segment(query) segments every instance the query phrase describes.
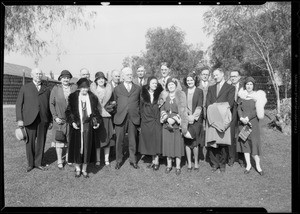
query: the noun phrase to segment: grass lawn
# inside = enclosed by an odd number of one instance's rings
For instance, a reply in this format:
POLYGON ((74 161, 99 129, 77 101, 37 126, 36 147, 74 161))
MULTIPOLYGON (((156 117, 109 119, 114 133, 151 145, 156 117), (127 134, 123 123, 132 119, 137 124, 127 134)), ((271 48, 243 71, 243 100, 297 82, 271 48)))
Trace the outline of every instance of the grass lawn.
POLYGON ((263 207, 269 212, 291 212, 291 137, 266 128, 267 118, 262 121, 262 150, 261 165, 266 175, 260 176, 253 168, 248 176, 243 173, 244 169, 236 163, 232 168, 227 166, 225 174, 211 173, 209 163, 201 162, 199 172, 187 173, 187 165, 183 163, 181 176, 176 176, 173 169, 169 175, 164 173, 166 162, 163 158, 159 171, 150 170, 146 168, 149 160, 145 158, 139 161, 140 169, 136 170, 131 167, 127 159, 119 171, 114 169, 115 160, 112 160, 112 167, 108 170, 104 168, 96 169, 93 165, 89 165, 90 179, 81 178, 75 179, 74 174, 74 167, 65 166, 65 170, 58 170, 56 162, 56 154, 54 148, 50 147, 53 132, 49 130, 45 148, 44 163, 49 165, 47 171, 42 171, 35 169, 28 173, 26 172, 27 162, 26 164, 25 146, 23 142, 18 142, 14 134, 16 126, 14 108, 3 108, 4 138, 4 171, 5 207, 139 207, 263 207))

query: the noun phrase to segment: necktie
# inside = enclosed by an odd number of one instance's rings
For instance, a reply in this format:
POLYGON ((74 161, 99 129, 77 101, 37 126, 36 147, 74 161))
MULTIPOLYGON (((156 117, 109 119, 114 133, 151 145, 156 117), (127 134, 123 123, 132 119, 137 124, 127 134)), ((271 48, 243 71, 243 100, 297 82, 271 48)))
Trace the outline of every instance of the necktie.
POLYGON ((235 85, 235 101, 237 101, 238 87, 238 85, 235 85))
POLYGON ((144 79, 140 79, 140 86, 144 85, 142 83, 142 81, 144 79))
POLYGON ((220 89, 220 83, 217 83, 217 96, 218 96, 220 89))
POLYGON ((39 92, 41 85, 40 84, 36 84, 36 87, 39 92))

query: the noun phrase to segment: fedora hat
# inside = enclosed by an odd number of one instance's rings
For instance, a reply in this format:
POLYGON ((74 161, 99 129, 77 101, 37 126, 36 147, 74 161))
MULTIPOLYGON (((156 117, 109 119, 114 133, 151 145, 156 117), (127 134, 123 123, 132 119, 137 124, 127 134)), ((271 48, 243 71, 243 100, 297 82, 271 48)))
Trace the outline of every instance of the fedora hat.
POLYGON ((71 78, 70 79, 72 78, 72 74, 67 70, 63 70, 58 78, 59 82, 60 80, 63 76, 67 76, 71 78))
POLYGON ((20 127, 16 129, 15 132, 16 137, 19 141, 23 140, 26 144, 28 140, 28 138, 27 133, 24 127, 20 127))

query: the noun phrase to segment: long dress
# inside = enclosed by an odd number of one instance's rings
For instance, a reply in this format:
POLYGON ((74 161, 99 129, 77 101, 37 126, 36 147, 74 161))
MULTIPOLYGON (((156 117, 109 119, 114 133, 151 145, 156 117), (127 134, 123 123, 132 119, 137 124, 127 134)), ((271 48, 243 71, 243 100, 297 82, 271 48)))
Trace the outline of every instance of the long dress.
MULTIPOLYGON (((261 149, 260 130, 259 119, 257 118, 256 113, 255 101, 252 99, 249 100, 245 99, 240 99, 238 103, 239 103, 238 108, 238 112, 239 118, 248 116, 249 120, 249 121, 252 125, 252 131, 246 141, 244 141, 239 138, 237 140, 237 152, 247 153, 251 153, 253 155, 261 155, 261 149)), ((239 121, 239 132, 243 127, 244 126, 241 121, 239 121)))
POLYGON ((146 155, 157 155, 162 153, 162 125, 160 122, 160 110, 158 104, 158 98, 160 94, 163 89, 160 83, 158 87, 152 95, 149 93, 146 86, 143 86, 142 89, 140 102, 141 124, 141 129, 139 141, 139 153, 146 155), (153 98, 151 99, 151 95, 153 98))
MULTIPOLYGON (((163 122, 162 137, 162 152, 163 156, 172 157, 180 157, 185 155, 183 138, 179 129, 179 124, 177 123, 172 124, 173 128, 172 130, 168 128, 168 124, 165 122, 164 124, 163 122)), ((165 111, 167 113, 168 117, 171 117, 176 115, 179 113, 178 108, 178 106, 174 98, 172 101, 168 95, 164 104, 161 108, 161 111, 165 111)))

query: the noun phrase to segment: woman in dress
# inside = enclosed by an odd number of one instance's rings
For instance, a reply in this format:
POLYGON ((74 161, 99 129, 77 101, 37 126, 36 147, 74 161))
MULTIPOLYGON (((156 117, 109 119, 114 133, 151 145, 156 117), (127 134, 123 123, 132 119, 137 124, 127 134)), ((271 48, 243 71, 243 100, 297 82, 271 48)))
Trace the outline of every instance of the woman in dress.
POLYGON ((238 93, 239 98, 238 101, 238 107, 237 109, 239 117, 240 122, 239 123, 239 130, 242 130, 243 127, 250 124, 252 131, 248 137, 245 141, 238 137, 237 141, 237 152, 245 153, 244 154, 246 162, 246 169, 243 173, 248 174, 252 168, 250 158, 250 154, 252 155, 255 161, 257 171, 260 175, 264 174, 261 168, 260 163, 261 148, 260 129, 259 120, 264 118, 264 107, 267 101, 265 92, 261 90, 254 91, 255 87, 255 80, 251 77, 247 77, 244 83, 244 87, 238 93))
POLYGON ((82 78, 77 81, 78 90, 69 95, 68 105, 66 111, 66 115, 67 121, 70 125, 70 134, 69 151, 68 162, 74 163, 76 171, 74 176, 77 178, 81 176, 81 172, 85 178, 89 178, 87 171, 87 164, 95 161, 96 157, 96 150, 95 146, 97 142, 99 142, 97 131, 102 120, 101 116, 98 109, 98 99, 93 93, 88 90, 90 85, 89 80, 85 78, 82 78))
POLYGON ((96 166, 100 166, 100 148, 104 148, 105 166, 110 166, 109 160, 110 148, 114 144, 111 144, 115 141, 111 141, 111 139, 113 135, 113 126, 111 114, 107 112, 105 108, 104 107, 110 99, 112 95, 113 90, 111 85, 107 83, 107 79, 104 74, 103 72, 97 72, 95 75, 95 81, 91 84, 90 89, 98 98, 100 104, 98 107, 103 120, 103 122, 100 126, 99 131, 99 135, 100 141, 96 145, 97 151, 97 155, 96 166))
POLYGON ((161 117, 160 121, 163 123, 162 136, 162 152, 163 156, 167 156, 167 167, 165 172, 168 174, 172 169, 172 159, 176 157, 176 175, 180 175, 181 171, 181 157, 184 156, 184 144, 182 134, 185 135, 187 132, 188 121, 187 110, 186 96, 184 92, 177 89, 177 82, 175 78, 169 78, 166 84, 166 88, 169 93, 161 109, 161 117))
MULTIPOLYGON (((57 165, 59 169, 63 169, 64 166, 62 158, 63 148, 67 148, 69 143, 69 126, 66 122, 66 118, 65 111, 67 107, 68 103, 68 97, 70 93, 74 92, 77 88, 75 84, 70 84, 70 79, 72 78, 72 74, 67 70, 63 70, 58 78, 61 83, 54 86, 51 92, 50 97, 50 110, 52 115, 53 121, 53 136, 55 136, 56 130, 62 130, 66 137, 65 141, 54 140, 54 146, 56 150, 57 158, 57 165)), ((68 151, 66 151, 66 160, 67 164, 68 156, 68 151)))
POLYGON ((194 159, 194 170, 198 171, 199 169, 198 153, 200 141, 201 141, 200 135, 202 130, 202 114, 203 98, 204 98, 202 89, 198 88, 199 82, 198 76, 194 73, 189 73, 184 80, 184 84, 186 85, 187 89, 184 91, 186 95, 187 101, 188 127, 188 132, 184 136, 184 140, 186 152, 186 155, 188 163, 188 172, 191 172, 192 170, 191 152, 193 149, 194 159))
POLYGON ((147 166, 147 168, 153 168, 153 170, 159 170, 159 154, 161 154, 162 138, 162 126, 159 120, 160 118, 160 113, 158 101, 159 101, 159 97, 162 91, 163 91, 163 87, 158 82, 156 77, 153 76, 148 78, 146 85, 142 86, 141 94, 140 99, 141 126, 139 145, 139 152, 144 155, 152 155, 152 163, 147 166))

